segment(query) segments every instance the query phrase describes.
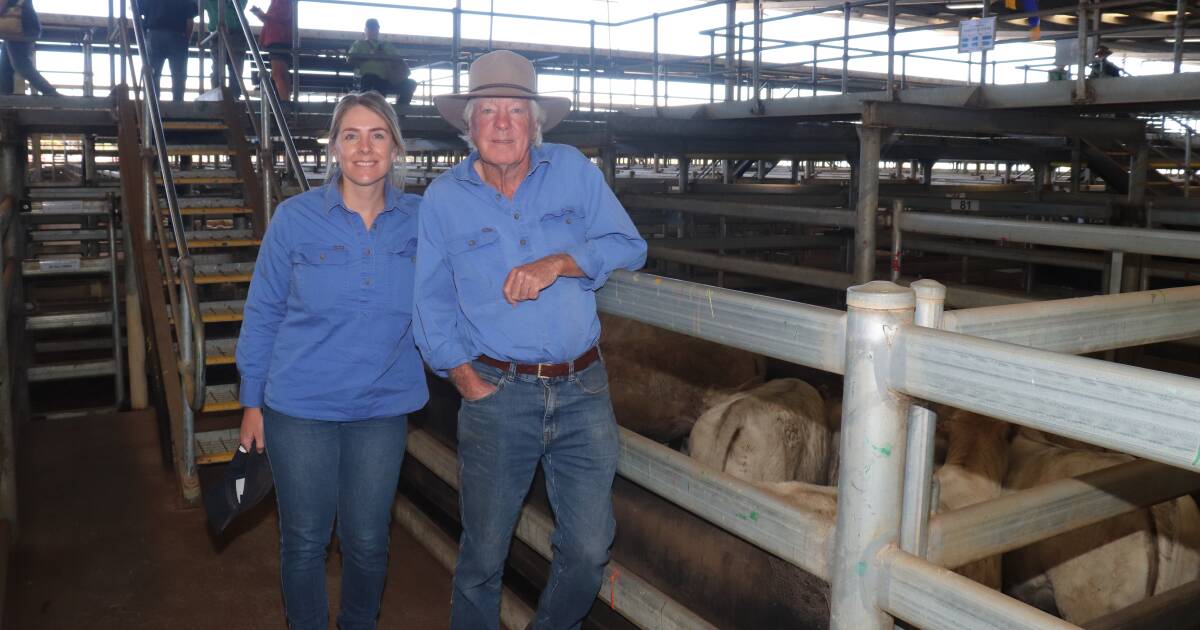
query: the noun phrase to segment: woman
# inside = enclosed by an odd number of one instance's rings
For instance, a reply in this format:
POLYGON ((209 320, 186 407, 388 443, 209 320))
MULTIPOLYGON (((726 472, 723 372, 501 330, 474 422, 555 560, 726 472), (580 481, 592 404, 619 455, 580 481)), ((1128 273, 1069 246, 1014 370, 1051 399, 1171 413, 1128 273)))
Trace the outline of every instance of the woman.
POLYGON ((377 92, 346 95, 334 110, 328 146, 331 167, 326 185, 280 203, 267 231, 257 259, 237 348, 243 412, 240 441, 244 448, 265 449, 274 474, 281 530, 280 556, 285 607, 290 629, 328 628, 328 606, 325 588, 325 552, 336 516, 343 559, 340 628, 374 628, 387 570, 390 514, 405 446, 406 414, 421 408, 428 398, 424 372, 411 332, 412 288, 416 247, 418 195, 403 194, 403 145, 395 112, 377 92))
POLYGON ((290 72, 292 33, 292 0, 272 0, 265 13, 260 7, 253 7, 249 10, 263 22, 259 43, 263 52, 269 53, 272 79, 281 102, 291 101, 291 79, 290 72))

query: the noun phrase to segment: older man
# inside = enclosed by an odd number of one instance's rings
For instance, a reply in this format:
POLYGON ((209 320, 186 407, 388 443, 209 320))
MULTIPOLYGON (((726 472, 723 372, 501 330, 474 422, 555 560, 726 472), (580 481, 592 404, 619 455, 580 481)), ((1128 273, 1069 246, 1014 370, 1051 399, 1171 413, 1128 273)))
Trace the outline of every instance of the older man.
POLYGON ((474 150, 466 160, 437 179, 426 191, 420 214, 414 321, 417 343, 431 369, 449 377, 463 397, 458 419, 462 525, 461 547, 454 579, 451 628, 469 630, 498 627, 501 577, 514 527, 537 465, 541 465, 556 522, 550 578, 541 597, 533 627, 541 629, 578 628, 597 593, 615 530, 610 493, 618 456, 618 433, 608 392, 607 374, 597 346, 600 330, 594 293, 616 268, 637 269, 645 263, 646 244, 596 168, 575 148, 541 142, 542 133, 564 119, 570 104, 567 99, 536 95, 536 72, 528 60, 507 50, 482 55, 471 66, 468 93, 434 98, 441 115, 466 133, 474 150))

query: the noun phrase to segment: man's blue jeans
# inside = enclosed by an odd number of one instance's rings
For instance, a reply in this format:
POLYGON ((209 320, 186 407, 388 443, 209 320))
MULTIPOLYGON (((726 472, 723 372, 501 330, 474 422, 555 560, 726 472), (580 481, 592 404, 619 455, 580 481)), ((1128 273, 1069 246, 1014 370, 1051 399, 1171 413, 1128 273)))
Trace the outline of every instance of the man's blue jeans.
POLYGON ((350 421, 325 421, 291 417, 264 406, 264 439, 275 482, 281 531, 280 550, 283 593, 289 628, 295 630, 328 629, 328 604, 325 574, 326 553, 335 519, 343 559, 340 615, 337 621, 341 630, 374 629, 387 573, 390 521, 406 440, 407 416, 401 416, 350 421))
POLYGON ((554 555, 547 584, 541 596, 533 627, 543 630, 562 630, 579 628, 599 589, 615 530, 611 492, 618 456, 618 431, 609 397, 607 375, 601 360, 579 372, 549 379, 499 369, 476 361, 473 368, 486 380, 498 386, 497 392, 477 401, 463 401, 458 417, 458 442, 462 536, 453 586, 451 628, 455 630, 498 629, 501 578, 516 521, 539 462, 544 470, 548 498, 555 515, 556 528, 551 540, 554 555))

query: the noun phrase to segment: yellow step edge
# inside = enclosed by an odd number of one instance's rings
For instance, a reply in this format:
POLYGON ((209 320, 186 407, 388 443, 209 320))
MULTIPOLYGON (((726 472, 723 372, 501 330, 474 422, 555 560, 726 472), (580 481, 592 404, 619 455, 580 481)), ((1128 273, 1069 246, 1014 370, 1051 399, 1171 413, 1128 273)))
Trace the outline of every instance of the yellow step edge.
POLYGON ((239 214, 249 214, 253 212, 250 208, 240 207, 213 207, 209 208, 181 208, 181 214, 185 216, 206 215, 239 214))
MULTIPOLYGON (((234 411, 242 409, 242 405, 237 401, 229 401, 227 402, 206 403, 202 408, 202 412, 211 412, 234 411)), ((220 455, 216 455, 216 457, 220 457, 220 455)))
POLYGON ((227 365, 234 364, 237 359, 233 356, 206 356, 206 365, 227 365))
MULTIPOLYGON (((228 452, 205 455, 196 454, 196 464, 199 465, 218 464, 230 462, 233 458, 234 454, 233 450, 228 452)), ((209 407, 205 406, 204 410, 207 411, 209 407)))
POLYGON ((252 273, 244 273, 242 274, 224 274, 216 275, 196 276, 195 281, 198 284, 212 284, 225 283, 250 282, 252 278, 252 273))
POLYGON ((201 149, 190 148, 186 147, 168 147, 167 152, 169 156, 192 155, 217 155, 226 156, 235 154, 235 150, 228 147, 201 149))
MULTIPOLYGON (((234 177, 177 177, 172 180, 176 184, 234 184, 241 183, 241 179, 234 177)), ((160 184, 162 180, 161 176, 155 178, 160 184)))
MULTIPOLYGON (((229 247, 243 247, 258 246, 262 243, 260 239, 205 239, 201 240, 192 240, 188 241, 189 248, 206 248, 229 247)), ((174 248, 174 243, 170 242, 170 247, 174 248)))
POLYGON ((202 314, 202 323, 211 323, 232 322, 243 321, 243 315, 240 313, 231 313, 227 314, 224 313, 220 314, 202 314))

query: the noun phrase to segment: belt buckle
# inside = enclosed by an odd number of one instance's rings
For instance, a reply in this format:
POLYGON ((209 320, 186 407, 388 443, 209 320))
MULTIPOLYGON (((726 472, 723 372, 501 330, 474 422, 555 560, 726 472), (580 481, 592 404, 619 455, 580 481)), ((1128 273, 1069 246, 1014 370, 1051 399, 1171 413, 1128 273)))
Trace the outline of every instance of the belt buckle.
POLYGON ((537 368, 536 377, 540 379, 543 378, 550 378, 547 376, 543 376, 542 371, 543 366, 547 364, 542 363, 538 363, 537 368))

